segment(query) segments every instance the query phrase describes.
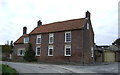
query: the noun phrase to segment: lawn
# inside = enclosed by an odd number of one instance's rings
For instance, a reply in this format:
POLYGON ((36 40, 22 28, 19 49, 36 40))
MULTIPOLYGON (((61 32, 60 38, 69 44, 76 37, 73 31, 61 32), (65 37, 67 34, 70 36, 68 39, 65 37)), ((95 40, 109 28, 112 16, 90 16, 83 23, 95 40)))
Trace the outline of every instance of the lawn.
POLYGON ((2 64, 0 64, 0 75, 2 72, 2 64))
MULTIPOLYGON (((2 75, 18 75, 17 71, 9 66, 9 65, 2 64, 2 65, 0 65, 1 66, 2 66, 2 75)), ((1 69, 1 68, 0 67, 0 69, 1 69)))

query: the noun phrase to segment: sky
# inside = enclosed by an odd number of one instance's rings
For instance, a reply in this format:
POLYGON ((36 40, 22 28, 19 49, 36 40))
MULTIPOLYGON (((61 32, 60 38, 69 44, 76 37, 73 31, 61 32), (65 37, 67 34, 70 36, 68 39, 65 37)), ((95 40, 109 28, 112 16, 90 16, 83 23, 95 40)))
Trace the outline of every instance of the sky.
POLYGON ((92 26, 94 31, 95 37, 95 43, 98 45, 111 45, 118 37, 118 4, 119 0, 0 0, 0 44, 2 45, 7 43, 7 41, 11 41, 12 40, 15 42, 23 33, 23 27, 26 26, 27 28, 27 33, 30 33, 37 25, 37 21, 40 20, 42 21, 42 24, 46 24, 55 22, 68 20, 73 19, 81 18, 85 17, 85 12, 88 10, 91 14, 91 18, 92 26))

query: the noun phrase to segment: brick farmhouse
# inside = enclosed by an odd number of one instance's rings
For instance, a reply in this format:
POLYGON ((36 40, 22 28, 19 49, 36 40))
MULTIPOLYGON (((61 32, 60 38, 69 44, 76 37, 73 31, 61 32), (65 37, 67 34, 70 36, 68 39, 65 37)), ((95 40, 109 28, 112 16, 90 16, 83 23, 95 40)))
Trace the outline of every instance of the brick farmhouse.
POLYGON ((23 59, 23 57, 25 53, 26 49, 28 45, 28 43, 31 43, 34 51, 35 51, 36 54, 36 58, 38 59, 38 62, 42 61, 49 62, 77 62, 86 63, 93 62, 94 60, 94 34, 90 17, 91 15, 89 11, 87 11, 84 18, 68 20, 66 21, 56 22, 48 24, 42 25, 42 22, 39 20, 37 23, 37 27, 32 30, 28 35, 27 32, 27 27, 23 27, 23 34, 19 39, 14 42, 14 51, 13 53, 14 59, 19 59, 19 60, 23 59))

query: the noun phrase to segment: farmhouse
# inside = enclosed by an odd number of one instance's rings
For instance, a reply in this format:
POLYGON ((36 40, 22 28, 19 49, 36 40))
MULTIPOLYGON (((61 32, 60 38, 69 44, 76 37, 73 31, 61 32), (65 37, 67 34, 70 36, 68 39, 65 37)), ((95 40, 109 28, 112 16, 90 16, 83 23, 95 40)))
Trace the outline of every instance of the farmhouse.
POLYGON ((36 57, 40 63, 40 61, 59 62, 79 62, 84 63, 93 62, 94 60, 94 34, 91 21, 90 16, 91 15, 89 11, 87 11, 84 18, 68 20, 66 21, 56 22, 48 24, 46 24, 42 25, 42 23, 40 19, 37 23, 37 27, 32 30, 28 35, 27 32, 27 27, 23 27, 23 35, 18 39, 14 42, 14 50, 13 54, 16 60, 17 59, 23 59, 23 57, 25 53, 26 49, 28 45, 28 43, 31 43, 34 50, 36 54, 36 57))

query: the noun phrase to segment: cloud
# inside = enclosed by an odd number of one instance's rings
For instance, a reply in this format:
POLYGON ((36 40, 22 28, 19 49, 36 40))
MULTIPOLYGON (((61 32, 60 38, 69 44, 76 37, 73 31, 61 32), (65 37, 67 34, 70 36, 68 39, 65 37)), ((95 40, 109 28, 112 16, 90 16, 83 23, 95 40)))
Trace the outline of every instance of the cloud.
POLYGON ((22 30, 23 26, 27 26, 28 28, 28 33, 34 29, 37 25, 37 21, 40 19, 42 20, 43 24, 45 24, 53 22, 62 21, 70 19, 80 18, 85 17, 85 13, 88 9, 91 13, 91 19, 93 27, 95 34, 95 39, 97 44, 109 44, 117 38, 117 32, 118 27, 117 23, 118 5, 118 0, 91 0, 53 0, 47 1, 49 0, 0 0, 0 34, 1 32, 0 39, 1 39, 0 44, 4 44, 7 40, 12 40, 14 41, 18 39, 22 34, 22 30), (109 36, 109 40, 108 38, 109 36))

